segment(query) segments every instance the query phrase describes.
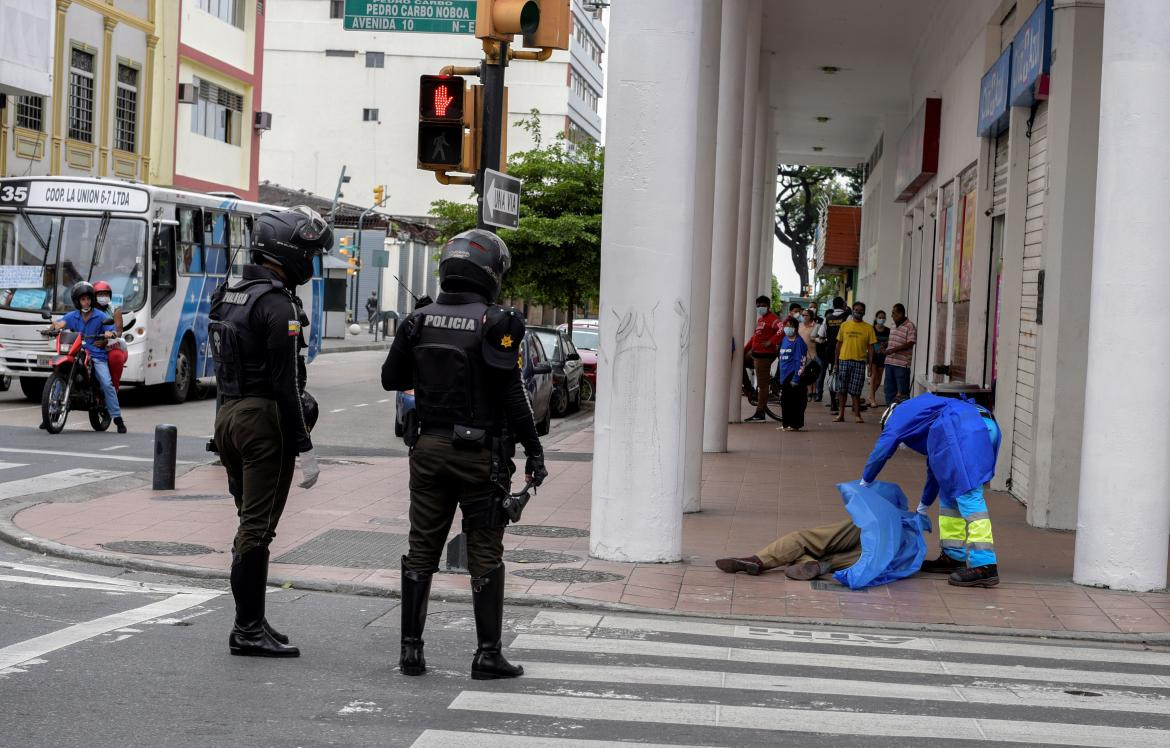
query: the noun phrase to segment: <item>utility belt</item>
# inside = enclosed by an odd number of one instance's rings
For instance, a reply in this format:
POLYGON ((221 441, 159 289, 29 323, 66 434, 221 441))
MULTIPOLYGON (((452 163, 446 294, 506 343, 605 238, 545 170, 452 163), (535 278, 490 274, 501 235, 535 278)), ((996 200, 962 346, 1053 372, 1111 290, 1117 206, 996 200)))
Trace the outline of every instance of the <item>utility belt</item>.
POLYGON ((512 459, 515 453, 515 447, 505 429, 494 433, 482 428, 458 425, 421 424, 414 435, 406 434, 409 446, 413 449, 419 435, 428 435, 448 440, 455 450, 473 452, 489 452, 491 463, 487 490, 481 499, 465 502, 463 510, 463 532, 482 527, 503 527, 510 521, 518 521, 527 499, 526 494, 519 503, 510 495, 511 479, 516 469, 512 459))

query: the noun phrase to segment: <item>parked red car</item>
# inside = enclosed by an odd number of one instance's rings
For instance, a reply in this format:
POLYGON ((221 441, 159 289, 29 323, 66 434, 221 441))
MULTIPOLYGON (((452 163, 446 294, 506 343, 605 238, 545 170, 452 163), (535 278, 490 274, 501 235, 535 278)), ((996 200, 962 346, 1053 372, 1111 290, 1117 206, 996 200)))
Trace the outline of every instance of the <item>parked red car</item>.
POLYGON ((584 366, 581 390, 581 399, 590 401, 595 400, 598 356, 600 341, 600 332, 598 325, 586 323, 573 325, 572 341, 580 356, 584 366))

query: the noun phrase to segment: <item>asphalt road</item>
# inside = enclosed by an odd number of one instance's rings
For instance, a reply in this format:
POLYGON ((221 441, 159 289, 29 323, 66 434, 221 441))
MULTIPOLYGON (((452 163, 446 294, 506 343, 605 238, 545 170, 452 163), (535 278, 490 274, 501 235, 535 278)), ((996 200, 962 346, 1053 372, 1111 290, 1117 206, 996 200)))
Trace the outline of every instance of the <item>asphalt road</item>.
POLYGON ((222 585, 48 559, 0 547, 0 702, 5 706, 0 745, 25 748, 165 746, 538 746, 586 748, 629 741, 655 745, 766 746, 922 746, 1017 745, 1170 746, 1170 652, 1025 640, 942 637, 893 632, 748 626, 740 622, 513 607, 506 611, 505 640, 509 656, 528 670, 518 681, 471 681, 468 676, 475 631, 468 604, 434 601, 426 634, 429 673, 414 679, 396 673, 399 612, 395 600, 273 589, 268 598, 268 618, 304 650, 299 660, 270 660, 230 657, 226 644, 233 606, 222 585))

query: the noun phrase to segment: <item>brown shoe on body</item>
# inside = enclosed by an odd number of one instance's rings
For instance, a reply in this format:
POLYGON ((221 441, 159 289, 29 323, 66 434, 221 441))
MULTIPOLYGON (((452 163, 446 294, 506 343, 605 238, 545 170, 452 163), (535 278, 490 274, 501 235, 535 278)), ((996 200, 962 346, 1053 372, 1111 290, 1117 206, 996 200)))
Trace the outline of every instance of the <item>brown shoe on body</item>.
POLYGON ((825 562, 811 560, 788 565, 785 570, 785 574, 788 578, 801 581, 805 581, 815 579, 829 572, 831 566, 825 562))
POLYGON ((763 570, 763 562, 756 556, 748 556, 750 557, 731 558, 733 557, 717 559, 715 563, 720 570, 729 573, 735 573, 741 571, 753 576, 759 575, 763 570))

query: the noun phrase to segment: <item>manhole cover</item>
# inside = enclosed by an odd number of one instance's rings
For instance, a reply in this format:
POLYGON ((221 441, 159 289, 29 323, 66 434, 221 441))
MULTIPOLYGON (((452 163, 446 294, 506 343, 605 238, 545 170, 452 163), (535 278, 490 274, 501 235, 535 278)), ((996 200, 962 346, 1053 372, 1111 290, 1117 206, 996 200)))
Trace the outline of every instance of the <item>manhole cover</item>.
POLYGON ((598 583, 624 580, 624 575, 613 573, 580 569, 531 569, 511 572, 513 575, 535 580, 568 583, 598 583))
POLYGON ((507 527, 507 533, 518 535, 540 537, 589 537, 589 531, 576 528, 555 526, 533 525, 511 525, 507 527))
POLYGON ((812 589, 820 591, 841 592, 846 592, 867 593, 867 589, 860 589, 852 590, 846 586, 830 580, 815 579, 810 581, 812 589))
POLYGON ((181 556, 210 554, 219 552, 214 549, 203 545, 165 541, 135 540, 125 540, 101 544, 103 548, 113 551, 141 555, 166 556, 181 556))
POLYGON ((200 494, 178 495, 161 494, 150 497, 154 500, 165 501, 218 501, 229 500, 233 497, 227 495, 211 494, 200 494))
POLYGON ((331 529, 274 559, 274 563, 297 565, 314 565, 366 569, 399 569, 401 556, 407 551, 408 535, 381 532, 341 529, 331 529))
POLYGON ((553 564, 572 563, 581 561, 580 557, 555 552, 539 550, 509 550, 504 553, 504 560, 520 563, 546 563, 553 564))

